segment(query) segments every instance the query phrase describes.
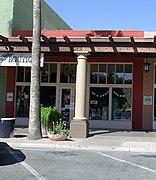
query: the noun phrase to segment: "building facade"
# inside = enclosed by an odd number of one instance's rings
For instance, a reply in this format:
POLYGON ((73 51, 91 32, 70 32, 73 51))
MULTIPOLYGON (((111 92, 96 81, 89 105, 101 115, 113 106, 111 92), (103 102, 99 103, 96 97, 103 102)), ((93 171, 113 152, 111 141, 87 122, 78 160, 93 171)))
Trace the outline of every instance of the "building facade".
MULTIPOLYGON (((89 128, 119 129, 134 130, 154 130, 156 127, 156 102, 155 97, 156 89, 156 72, 155 68, 156 58, 155 43, 156 39, 153 33, 147 33, 143 31, 74 31, 42 31, 41 46, 41 52, 44 57, 44 64, 41 68, 41 105, 56 107, 62 114, 64 119, 70 123, 70 132, 73 137, 88 137, 89 128)), ((31 68, 26 66, 20 67, 16 65, 13 67, 9 66, 7 70, 6 94, 5 116, 10 117, 15 116, 17 125, 28 124, 30 93, 30 74, 31 68)), ((8 50, 4 50, 4 37, 1 36, 0 51, 6 54, 12 53, 17 56, 21 53, 23 57, 30 52, 27 44, 31 43, 32 37, 29 40, 25 37, 31 36, 32 31, 13 31, 14 40, 10 38, 8 46, 14 41, 14 49, 8 50), (21 35, 21 40, 16 36, 21 35), (27 39, 29 43, 23 43, 27 39), (21 43, 24 47, 21 49, 21 43)), ((4 68, 1 63, 0 69, 4 68)))

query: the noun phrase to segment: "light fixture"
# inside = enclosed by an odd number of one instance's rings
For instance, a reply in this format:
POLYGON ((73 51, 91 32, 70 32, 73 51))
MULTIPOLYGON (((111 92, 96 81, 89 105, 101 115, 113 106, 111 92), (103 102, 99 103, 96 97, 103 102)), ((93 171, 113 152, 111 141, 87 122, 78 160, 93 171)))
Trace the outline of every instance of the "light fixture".
POLYGON ((144 72, 148 73, 149 72, 149 68, 151 64, 147 62, 147 59, 146 62, 144 64, 144 72))

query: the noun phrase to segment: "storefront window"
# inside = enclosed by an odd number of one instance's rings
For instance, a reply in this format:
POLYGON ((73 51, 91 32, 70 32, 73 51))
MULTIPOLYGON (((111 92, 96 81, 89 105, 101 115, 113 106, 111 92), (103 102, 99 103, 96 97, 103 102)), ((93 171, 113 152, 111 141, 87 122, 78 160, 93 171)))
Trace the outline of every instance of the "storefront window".
POLYGON ((43 106, 50 107, 48 106, 54 107, 56 102, 56 87, 50 87, 52 86, 45 87, 47 86, 41 86, 41 103, 43 106))
MULTIPOLYGON (((17 86, 16 103, 16 116, 19 117, 29 117, 29 113, 30 97, 30 87, 28 86, 17 86)), ((47 87, 41 86, 41 104, 44 106, 49 107, 49 106, 53 107, 55 106, 56 96, 56 87, 47 87)))
POLYGON ((132 84, 132 65, 130 64, 125 64, 125 82, 123 83, 128 84, 132 84))
POLYGON ((21 117, 28 117, 29 115, 29 111, 30 95, 30 87, 28 86, 17 86, 16 103, 16 116, 21 117))
POLYGON ((90 88, 90 107, 89 116, 91 120, 108 120, 108 111, 109 93, 109 89, 107 88, 90 88))
POLYGON ((57 71, 57 64, 50 64, 50 82, 52 83, 56 83, 57 71))
POLYGON ((131 120, 131 114, 132 108, 131 104, 132 96, 132 89, 130 88, 113 88, 112 91, 112 120, 131 120))
POLYGON ((109 64, 108 67, 108 76, 107 83, 110 84, 114 84, 115 82, 115 64, 109 64))
POLYGON ((18 67, 17 70, 17 82, 23 82, 24 80, 24 68, 22 67, 18 67))
POLYGON ((123 68, 123 64, 117 64, 116 67, 116 84, 123 84, 124 77, 123 68))
POLYGON ((48 64, 44 64, 44 66, 41 70, 41 82, 48 82, 48 64))
POLYGON ((98 77, 98 65, 94 64, 92 66, 91 64, 91 68, 90 72, 91 70, 90 75, 90 83, 97 83, 98 77))
POLYGON ((26 68, 25 69, 25 82, 30 82, 31 76, 31 69, 32 68, 28 67, 26 68))
MULTIPOLYGON (((57 64, 51 63, 46 63, 45 62, 44 67, 41 68, 41 82, 45 82, 56 83, 57 71, 57 64)), ((30 82, 31 80, 31 68, 29 67, 18 67, 17 70, 17 82, 30 82)))
POLYGON ((106 74, 107 76, 106 71, 106 64, 103 64, 99 66, 99 83, 106 84, 106 74))
POLYGON ((62 83, 75 83, 76 81, 76 64, 61 64, 61 68, 60 81, 62 83))
POLYGON ((90 83, 95 84, 132 84, 132 64, 91 64, 90 69, 90 83))
POLYGON ((70 103, 71 99, 70 100, 71 96, 71 90, 69 89, 62 89, 61 105, 61 111, 62 117, 64 121, 69 122, 70 115, 71 101, 70 103))

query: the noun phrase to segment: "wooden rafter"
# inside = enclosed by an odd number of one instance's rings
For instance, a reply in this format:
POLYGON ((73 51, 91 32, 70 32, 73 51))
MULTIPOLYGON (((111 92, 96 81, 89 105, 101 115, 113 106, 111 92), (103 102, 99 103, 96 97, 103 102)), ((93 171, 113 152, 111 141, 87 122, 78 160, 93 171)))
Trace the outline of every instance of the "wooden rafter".
POLYGON ((41 35, 41 36, 45 43, 49 43, 50 42, 49 38, 43 35, 41 35))
POLYGON ((114 41, 113 38, 110 34, 109 39, 110 43, 112 43, 113 45, 114 41))
POLYGON ((4 37, 5 36, 0 35, 0 38, 4 43, 8 43, 8 38, 4 37))
POLYGON ((154 44, 156 44, 156 36, 154 36, 154 44))
MULTIPOLYGON (((90 36, 76 37, 70 37, 66 36, 60 37, 47 37, 43 35, 41 37, 41 52, 46 53, 54 53, 59 55, 59 53, 69 53, 73 54, 75 50, 76 51, 88 51, 92 54, 97 55, 95 56, 100 56, 104 54, 114 54, 117 56, 121 55, 126 54, 130 56, 143 56, 148 54, 149 55, 153 57, 156 57, 156 35, 152 38, 148 38, 124 37, 114 37, 110 36, 106 37, 94 37, 90 36)), ((31 37, 26 37, 22 36, 16 37, 9 37, 9 38, 2 36, 0 36, 0 51, 3 52, 7 52, 11 51, 16 52, 31 52, 32 40, 34 39, 31 37)))
POLYGON ((70 43, 70 40, 68 36, 63 36, 64 39, 66 43, 70 43))
POLYGON ((136 43, 135 42, 134 37, 132 35, 130 38, 132 44, 136 43))
POLYGON ((27 38, 23 36, 19 36, 19 39, 23 41, 23 43, 28 43, 28 38, 27 38))
POLYGON ((87 34, 85 37, 88 43, 91 43, 91 39, 87 34))

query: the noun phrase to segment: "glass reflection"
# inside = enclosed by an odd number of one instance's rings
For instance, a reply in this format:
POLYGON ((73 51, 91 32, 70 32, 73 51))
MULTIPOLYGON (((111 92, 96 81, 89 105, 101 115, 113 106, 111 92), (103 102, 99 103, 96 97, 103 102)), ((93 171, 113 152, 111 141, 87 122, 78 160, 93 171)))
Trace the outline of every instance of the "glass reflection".
POLYGON ((113 88, 112 91, 112 120, 131 120, 131 108, 132 92, 131 88, 113 88))
POLYGON ((110 84, 114 84, 115 82, 115 64, 109 64, 108 67, 108 76, 107 83, 110 84))
POLYGON ((130 64, 125 64, 125 82, 123 83, 128 84, 132 84, 132 65, 130 64))
POLYGON ((108 120, 108 105, 109 99, 108 101, 109 97, 109 89, 107 88, 90 88, 90 107, 89 116, 91 120, 108 120))
POLYGON ((123 72, 123 66, 124 68, 123 64, 117 64, 116 67, 116 83, 119 84, 123 84, 124 73, 123 72))
POLYGON ((48 64, 44 64, 44 66, 41 70, 41 82, 48 82, 48 64))
POLYGON ((29 67, 27 68, 25 68, 25 82, 30 82, 31 76, 31 68, 29 67))
POLYGON ((61 64, 61 68, 60 81, 62 83, 75 83, 76 81, 76 64, 61 64))
POLYGON ((90 83, 97 83, 98 77, 98 65, 94 64, 92 66, 91 64, 90 77, 90 83))
POLYGON ((51 83, 55 83, 56 82, 57 72, 57 64, 50 64, 50 81, 51 83))
POLYGON ((24 68, 22 67, 18 67, 17 70, 17 82, 23 82, 24 80, 24 68))
POLYGON ((30 95, 30 87, 26 86, 17 86, 16 101, 16 116, 21 117, 28 117, 29 115, 29 111, 30 95))
POLYGON ((99 65, 99 83, 101 83, 105 84, 106 82, 106 74, 107 76, 106 71, 106 64, 102 65, 99 65))

